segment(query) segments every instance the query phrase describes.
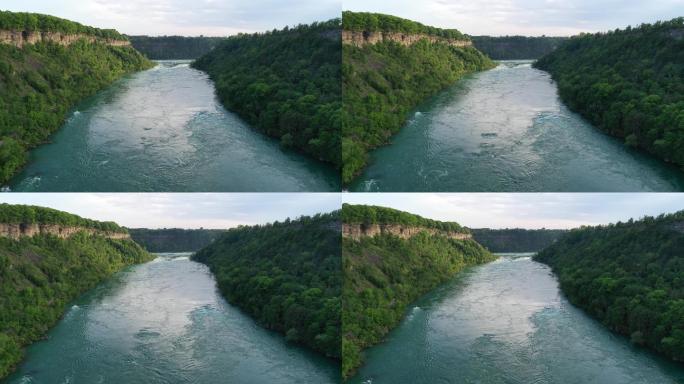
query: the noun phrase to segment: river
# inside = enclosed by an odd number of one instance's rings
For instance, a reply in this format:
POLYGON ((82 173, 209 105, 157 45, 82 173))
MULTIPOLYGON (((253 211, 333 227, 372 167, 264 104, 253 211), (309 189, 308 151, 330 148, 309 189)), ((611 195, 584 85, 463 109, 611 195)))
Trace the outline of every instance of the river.
POLYGON ((376 149, 371 153, 369 168, 348 188, 353 191, 417 191, 520 192, 665 191, 684 191, 684 172, 657 159, 626 147, 620 140, 607 136, 567 108, 559 99, 556 86, 548 73, 532 68, 531 61, 504 61, 494 69, 470 75, 419 106, 409 121, 387 146, 376 149))
POLYGON ((684 366, 669 362, 642 349, 632 346, 626 338, 614 334, 573 306, 561 295, 556 278, 546 265, 531 260, 531 254, 501 254, 499 260, 472 268, 415 302, 400 325, 388 335, 387 341, 368 350, 366 363, 349 383, 398 384, 447 383, 514 384, 518 383, 601 384, 684 383, 684 366))
POLYGON ((17 371, 2 383, 9 384, 46 383, 237 383, 339 383, 339 365, 310 351, 286 343, 281 335, 265 330, 236 308, 228 304, 217 291, 214 279, 207 266, 189 260, 186 254, 160 254, 152 262, 127 268, 73 302, 62 320, 49 332, 47 340, 35 343, 27 349, 26 358, 17 371))
POLYGON ((205 73, 189 67, 189 61, 162 61, 154 68, 128 76, 79 104, 61 129, 51 137, 51 142, 31 151, 28 164, 9 184, 12 191, 129 191, 220 192, 243 191, 249 192, 272 191, 340 191, 339 173, 332 167, 295 152, 282 149, 277 141, 255 131, 234 114, 225 110, 216 98, 213 84, 205 73))

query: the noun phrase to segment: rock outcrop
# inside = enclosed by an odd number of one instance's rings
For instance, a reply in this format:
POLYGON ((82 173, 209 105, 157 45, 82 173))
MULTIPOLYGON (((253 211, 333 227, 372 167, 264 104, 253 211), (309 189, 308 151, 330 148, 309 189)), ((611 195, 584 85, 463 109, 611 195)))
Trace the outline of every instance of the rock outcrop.
POLYGON ((342 236, 354 240, 358 240, 363 236, 372 237, 382 234, 391 234, 404 239, 407 239, 421 232, 427 232, 433 235, 438 234, 453 239, 462 240, 471 239, 473 235, 466 233, 446 231, 433 228, 417 227, 412 227, 393 224, 349 224, 345 223, 342 227, 342 236))
POLYGON ((393 41, 405 46, 408 46, 425 39, 433 43, 444 43, 456 47, 463 47, 472 46, 472 42, 468 40, 462 40, 450 39, 432 35, 424 34, 407 34, 399 32, 365 31, 354 31, 344 30, 342 33, 342 40, 343 44, 352 45, 358 47, 362 47, 366 45, 370 45, 386 41, 393 41))
POLYGON ((60 32, 23 31, 11 30, 0 30, 0 44, 9 44, 20 48, 28 44, 34 44, 42 42, 52 42, 60 45, 67 46, 77 41, 84 39, 91 43, 97 41, 105 43, 112 46, 129 46, 131 42, 124 40, 118 40, 105 38, 84 34, 68 34, 60 32))
POLYGON ((67 226, 61 226, 56 224, 22 223, 0 223, 0 237, 5 237, 17 240, 22 237, 32 237, 38 235, 50 234, 61 238, 65 238, 82 231, 90 234, 94 234, 113 239, 129 239, 130 237, 128 233, 104 231, 92 228, 67 226))

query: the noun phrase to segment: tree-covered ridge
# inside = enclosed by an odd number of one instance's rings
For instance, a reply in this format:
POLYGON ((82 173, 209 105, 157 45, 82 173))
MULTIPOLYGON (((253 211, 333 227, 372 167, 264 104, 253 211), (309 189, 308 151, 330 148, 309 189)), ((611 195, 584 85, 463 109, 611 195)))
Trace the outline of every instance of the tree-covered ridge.
POLYGON ((151 67, 152 63, 131 47, 114 47, 102 42, 91 43, 81 40, 64 47, 55 43, 42 43, 27 45, 22 48, 0 43, 0 183, 6 183, 23 165, 27 159, 27 151, 47 141, 50 135, 60 128, 66 119, 68 111, 78 102, 104 88, 124 75, 140 70, 151 67))
POLYGON ((318 214, 312 217, 304 216, 294 220, 254 226, 244 226, 229 230, 210 245, 196 253, 192 258, 208 265, 215 276, 220 290, 229 302, 241 308, 265 327, 285 334, 287 340, 305 345, 332 358, 340 359, 340 298, 342 282, 341 266, 340 225, 339 211, 326 214, 318 214))
POLYGON ((453 232, 469 233, 468 229, 455 222, 445 222, 426 218, 406 212, 386 207, 366 205, 353 205, 344 203, 342 211, 342 220, 344 224, 394 224, 406 226, 431 228, 453 232))
POLYGON ((497 60, 514 60, 537 59, 553 51, 564 41, 568 39, 567 37, 537 36, 538 37, 518 36, 470 36, 474 46, 492 59, 497 60))
POLYGON ((128 36, 133 47, 150 59, 155 60, 166 60, 195 59, 206 54, 218 45, 222 41, 226 39, 223 37, 212 37, 200 36, 196 37, 174 36, 128 36))
POLYGON ((252 125, 270 136, 278 138, 283 146, 297 149, 318 159, 340 166, 340 135, 341 85, 340 62, 341 52, 340 19, 255 34, 242 34, 228 38, 212 51, 197 60, 192 66, 208 73, 215 83, 219 99, 230 110, 235 112, 252 125))
POLYGON ((571 302, 586 311, 612 330, 630 337, 633 343, 645 346, 678 361, 684 361, 684 210, 674 214, 646 217, 640 220, 595 227, 585 227, 571 231, 551 246, 539 253, 535 259, 551 266, 559 279, 561 289, 571 302))
POLYGON ((90 35, 107 39, 122 40, 128 40, 125 36, 112 29, 101 29, 83 25, 79 23, 53 16, 35 13, 20 12, 0 11, 0 30, 32 31, 51 32, 59 32, 67 34, 83 34, 90 35))
POLYGON ((643 149, 669 162, 684 166, 684 17, 669 21, 595 34, 584 34, 573 37, 565 42, 556 50, 538 61, 536 67, 548 71, 557 82, 560 96, 571 109, 577 111, 603 131, 611 135, 623 138, 626 145, 643 149))
POLYGON ((4 223, 19 224, 54 224, 69 227, 76 227, 91 228, 109 232, 127 233, 126 229, 113 222, 104 222, 89 219, 65 212, 45 207, 26 205, 14 205, 3 203, 0 206, 0 224, 4 223))
MULTIPOLYGON (((344 378, 348 377, 363 363, 363 350, 382 341, 385 335, 401 321, 408 305, 419 297, 443 283, 468 266, 488 262, 496 258, 474 240, 456 240, 437 234, 432 235, 425 231, 408 239, 404 239, 390 234, 384 234, 372 237, 362 237, 358 242, 345 237, 342 241, 342 257, 344 278, 342 296, 342 373, 344 378)), ((344 205, 342 211, 344 224, 349 211, 353 212, 352 217, 358 221, 358 206, 344 205)), ((371 217, 360 222, 369 222, 374 219, 371 217)), ((372 208, 363 211, 371 215, 372 208)))
POLYGON ((342 14, 342 26, 344 30, 374 32, 374 31, 389 32, 400 32, 406 34, 423 34, 458 40, 469 40, 469 38, 456 29, 443 29, 424 25, 418 22, 390 15, 377 13, 345 11, 342 14))
POLYGON ((132 240, 115 240, 101 236, 78 233, 66 239, 61 239, 55 236, 43 235, 12 240, 8 238, 0 238, 0 378, 9 374, 20 361, 23 355, 23 347, 42 338, 49 329, 58 321, 65 311, 68 303, 125 266, 151 260, 151 256, 132 240))
MULTIPOLYGON (((343 45, 342 62, 342 98, 343 102, 342 119, 342 182, 347 185, 361 172, 368 162, 368 152, 372 149, 387 143, 390 137, 398 132, 408 118, 409 112, 428 97, 450 85, 468 73, 494 67, 494 63, 474 47, 455 47, 443 42, 431 43, 425 38, 418 42, 405 47, 397 42, 385 41, 360 47, 347 44, 343 45)), ((345 18, 350 14, 346 12, 343 16, 343 25, 345 18)))
POLYGON ((492 229, 486 228, 476 229, 472 228, 471 231, 475 240, 492 252, 503 253, 509 252, 513 253, 518 252, 538 252, 552 244, 568 230, 556 229, 524 229, 520 228, 502 229, 492 229))
POLYGON ((197 251, 209 245, 223 234, 226 230, 212 229, 187 229, 173 228, 165 229, 128 228, 131 238, 150 252, 192 252, 197 251))

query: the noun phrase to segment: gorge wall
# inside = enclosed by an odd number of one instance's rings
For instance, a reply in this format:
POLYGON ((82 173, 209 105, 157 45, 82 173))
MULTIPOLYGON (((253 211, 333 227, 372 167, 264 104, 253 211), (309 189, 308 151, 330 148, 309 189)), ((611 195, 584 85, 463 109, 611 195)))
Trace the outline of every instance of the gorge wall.
POLYGON ((382 234, 391 234, 399 237, 405 239, 412 237, 419 233, 424 231, 433 235, 438 234, 445 236, 452 239, 462 240, 471 239, 472 235, 467 233, 444 231, 435 228, 415 227, 406 226, 391 224, 349 224, 345 223, 342 227, 342 236, 354 240, 358 240, 363 236, 372 237, 382 234))
POLYGON ((68 34, 60 32, 28 31, 8 30, 0 30, 0 44, 9 44, 20 48, 28 44, 34 44, 42 42, 52 42, 63 46, 67 46, 82 39, 92 43, 96 41, 103 42, 112 46, 130 46, 130 42, 125 40, 120 40, 98 37, 85 34, 68 34))
POLYGON ((91 228, 72 226, 62 226, 55 224, 43 224, 35 223, 31 224, 17 223, 0 223, 0 237, 6 237, 16 240, 22 237, 32 237, 38 235, 44 235, 48 234, 56 236, 60 238, 67 238, 81 231, 84 231, 90 234, 95 234, 114 239, 130 239, 129 233, 105 231, 91 228))
POLYGON ((432 43, 445 43, 451 46, 458 47, 463 47, 472 46, 472 42, 468 40, 462 40, 450 39, 432 35, 424 34, 407 34, 399 32, 367 31, 356 31, 344 30, 342 33, 342 40, 343 44, 352 45, 357 47, 361 47, 387 41, 393 41, 405 46, 411 45, 425 38, 432 43))

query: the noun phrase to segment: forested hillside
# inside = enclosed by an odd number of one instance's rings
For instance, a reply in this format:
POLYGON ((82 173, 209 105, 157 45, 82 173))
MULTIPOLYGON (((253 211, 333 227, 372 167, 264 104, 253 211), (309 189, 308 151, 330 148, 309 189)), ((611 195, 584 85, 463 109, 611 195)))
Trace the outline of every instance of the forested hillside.
POLYGON ((164 229, 129 228, 131 238, 150 252, 194 252, 210 244, 222 234, 226 231, 225 230, 209 229, 180 229, 178 228, 164 229))
POLYGON ((597 34, 584 34, 573 37, 565 42, 556 50, 538 61, 536 67, 548 71, 558 83, 560 97, 573 110, 578 112, 604 132, 623 139, 627 146, 640 148, 666 161, 684 166, 684 17, 669 21, 597 34))
POLYGON ((663 354, 675 360, 684 361, 684 210, 674 214, 644 218, 640 220, 595 227, 585 227, 573 230, 536 256, 536 260, 550 265, 558 277, 561 289, 571 302, 584 310, 615 332, 628 336, 634 344, 641 345, 663 354))
MULTIPOLYGON (((399 131, 407 119, 409 112, 423 100, 456 81, 468 73, 493 67, 494 63, 475 48, 468 46, 461 47, 453 46, 446 42, 430 42, 425 38, 415 43, 406 45, 391 41, 383 41, 358 47, 352 44, 343 44, 342 77, 343 110, 342 115, 342 155, 343 159, 342 182, 348 183, 363 170, 368 160, 368 153, 371 149, 387 143, 390 137, 399 131)), ((343 24, 345 31, 362 29, 418 33, 447 38, 460 38, 467 40, 460 32, 429 27, 407 20, 385 15, 365 13, 356 13, 345 11, 343 15, 343 24)))
POLYGON ((487 248, 490 252, 504 253, 509 252, 513 253, 520 252, 538 252, 552 244, 562 235, 568 230, 546 229, 522 229, 518 228, 508 229, 495 229, 483 228, 481 229, 471 229, 474 239, 479 243, 487 248))
MULTIPOLYGON (((77 102, 105 87, 126 74, 150 67, 151 63, 130 46, 112 46, 103 41, 90 42, 82 40, 67 45, 45 42, 25 45, 21 48, 8 44, 0 43, 0 183, 5 183, 27 160, 27 150, 45 142, 65 121, 68 112, 77 102)), ((125 38, 112 30, 100 30, 64 20, 43 15, 0 12, 0 30, 7 28, 32 28, 36 30, 57 30, 61 32, 90 34, 100 37, 122 39, 125 38)))
MULTIPOLYGON (((388 234, 362 237, 359 241, 344 237, 342 247, 342 257, 344 278, 342 298, 342 377, 349 377, 362 363, 364 349, 382 341, 385 335, 399 323, 410 303, 463 270, 467 266, 484 263, 496 258, 474 240, 455 240, 439 234, 432 235, 425 231, 406 239, 388 234)), ((417 223, 433 223, 432 228, 453 228, 457 223, 438 223, 415 215, 386 208, 367 206, 357 206, 344 204, 342 211, 344 226, 349 224, 344 218, 351 217, 356 221, 373 222, 379 213, 385 217, 395 216, 401 219, 395 224, 417 223), (368 220, 359 219, 365 211, 368 220)))
POLYGON ((264 327, 283 333, 287 340, 305 345, 332 358, 340 359, 340 295, 342 282, 340 248, 340 217, 338 212, 319 214, 312 217, 306 216, 293 220, 258 226, 245 226, 229 230, 212 244, 196 253, 192 259, 208 265, 215 276, 220 290, 230 303, 240 307, 264 327))
POLYGON ((568 37, 535 36, 537 37, 519 36, 470 36, 473 43, 476 48, 494 60, 514 60, 537 59, 555 50, 568 37))
MULTIPOLYGON (((151 256, 133 241, 126 239, 111 239, 104 236, 80 232, 64 239, 49 235, 26 236, 16 240, 0 236, 0 377, 7 375, 23 357, 23 347, 41 338, 58 320, 64 312, 66 304, 125 266, 150 260, 151 256)), ((17 206, 2 204, 0 208, 0 223, 33 223, 71 225, 114 231, 125 231, 114 223, 100 223, 63 212, 39 207, 17 206)))
POLYGON ((128 36, 132 46, 150 59, 155 60, 194 59, 206 54, 226 38, 220 37, 212 37, 200 36, 196 37, 174 36, 128 36))
POLYGON ((242 34, 228 38, 212 51, 195 62, 193 67, 207 72, 215 83, 219 99, 229 109, 266 134, 278 138, 283 146, 294 148, 318 159, 340 166, 340 111, 341 107, 340 70, 341 45, 340 38, 340 19, 255 34, 242 34))

